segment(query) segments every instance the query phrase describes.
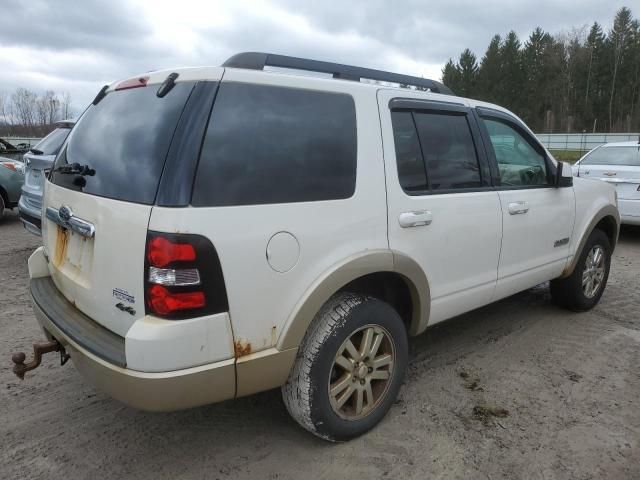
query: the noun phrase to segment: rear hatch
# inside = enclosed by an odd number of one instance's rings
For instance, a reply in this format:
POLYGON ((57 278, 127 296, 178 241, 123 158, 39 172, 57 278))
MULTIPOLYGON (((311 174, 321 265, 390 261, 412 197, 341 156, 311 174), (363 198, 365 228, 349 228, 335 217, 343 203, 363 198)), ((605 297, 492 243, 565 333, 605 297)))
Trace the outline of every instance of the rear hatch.
POLYGON ((615 186, 619 200, 640 200, 640 145, 632 145, 625 146, 607 146, 596 149, 581 161, 579 171, 579 177, 603 180, 615 186))
POLYGON ((49 267, 54 283, 63 295, 81 311, 115 333, 124 336, 135 320, 145 315, 144 296, 144 258, 148 223, 171 142, 186 102, 194 87, 194 82, 178 82, 165 96, 157 95, 159 85, 136 80, 123 88, 107 91, 104 97, 98 96, 76 125, 57 158, 46 186, 45 205, 47 218, 43 223, 43 240, 49 259, 49 267))

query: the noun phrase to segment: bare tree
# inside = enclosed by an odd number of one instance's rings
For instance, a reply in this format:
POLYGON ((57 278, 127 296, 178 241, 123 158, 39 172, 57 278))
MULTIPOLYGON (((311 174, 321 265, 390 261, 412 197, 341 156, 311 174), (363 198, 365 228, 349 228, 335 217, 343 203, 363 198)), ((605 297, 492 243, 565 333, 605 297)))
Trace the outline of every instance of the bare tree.
POLYGON ((8 97, 5 91, 0 91, 0 124, 10 124, 10 118, 8 115, 8 97))
POLYGON ((23 88, 18 88, 11 96, 11 112, 19 124, 29 127, 33 127, 36 123, 37 95, 33 92, 23 88))
POLYGON ((65 92, 62 96, 60 101, 61 119, 65 120, 73 117, 74 113, 71 105, 72 101, 71 96, 69 92, 65 92))

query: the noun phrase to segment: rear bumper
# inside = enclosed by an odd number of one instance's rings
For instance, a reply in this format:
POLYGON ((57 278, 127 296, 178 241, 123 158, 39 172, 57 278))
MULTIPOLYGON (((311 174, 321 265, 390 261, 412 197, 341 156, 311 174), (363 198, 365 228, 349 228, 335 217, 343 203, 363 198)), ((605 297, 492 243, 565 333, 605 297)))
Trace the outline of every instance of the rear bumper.
POLYGON ((620 212, 621 218, 621 223, 631 225, 640 225, 640 200, 618 199, 618 207, 620 212))
POLYGON ((18 204, 20 220, 21 220, 24 226, 28 231, 37 235, 41 235, 41 209, 34 206, 29 200, 28 196, 23 193, 18 204))
POLYGON ((183 409, 233 398, 236 392, 235 358, 201 366, 166 372, 140 372, 126 368, 125 340, 97 324, 76 309, 56 290, 50 277, 31 279, 31 292, 35 316, 49 338, 54 338, 65 347, 77 369, 90 382, 114 398, 136 408, 152 411, 167 411, 183 409))
POLYGON ((77 369, 89 382, 116 399, 135 408, 151 411, 173 411, 213 403, 278 387, 285 383, 296 357, 297 348, 282 350, 268 348, 236 358, 233 353, 226 354, 224 345, 226 337, 233 344, 228 315, 222 314, 177 322, 162 320, 147 316, 135 322, 124 337, 115 334, 82 313, 60 293, 49 274, 47 259, 41 246, 29 258, 28 264, 31 281, 31 294, 35 316, 49 339, 54 338, 65 347, 77 369), (196 355, 207 354, 207 350, 219 355, 216 359, 196 355), (202 330, 201 326, 212 328, 202 330), (193 364, 199 358, 201 363, 193 364))

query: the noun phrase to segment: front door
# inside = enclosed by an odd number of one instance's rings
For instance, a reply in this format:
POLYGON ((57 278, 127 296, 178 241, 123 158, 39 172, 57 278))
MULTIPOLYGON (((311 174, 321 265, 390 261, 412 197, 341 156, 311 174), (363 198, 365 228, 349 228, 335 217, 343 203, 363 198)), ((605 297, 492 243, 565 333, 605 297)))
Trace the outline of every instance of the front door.
POLYGON ((434 101, 425 101, 423 93, 419 98, 411 99, 412 93, 408 92, 399 100, 397 91, 382 91, 378 95, 382 126, 387 187, 389 244, 391 249, 402 253, 417 261, 424 271, 429 281, 431 297, 430 325, 490 302, 493 296, 497 274, 502 222, 498 193, 490 188, 490 176, 486 156, 481 144, 476 120, 467 106, 436 101, 439 95, 434 94, 434 101))
POLYGON ((531 287, 560 275, 566 264, 569 253, 570 238, 573 230, 575 206, 573 187, 557 188, 553 186, 553 172, 555 167, 543 148, 524 126, 516 119, 504 113, 486 109, 478 109, 480 126, 485 136, 489 157, 493 162, 499 182, 498 190, 503 218, 503 235, 495 299, 502 298, 531 287))

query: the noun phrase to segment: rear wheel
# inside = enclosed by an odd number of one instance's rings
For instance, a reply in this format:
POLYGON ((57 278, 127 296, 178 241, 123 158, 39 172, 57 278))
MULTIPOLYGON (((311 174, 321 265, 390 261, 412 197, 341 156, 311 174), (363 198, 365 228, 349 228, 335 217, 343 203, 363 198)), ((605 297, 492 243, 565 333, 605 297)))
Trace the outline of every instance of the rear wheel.
POLYGON ((301 345, 296 362, 288 380, 282 389, 284 402, 293 418, 303 427, 322 438, 333 441, 344 441, 362 434, 374 427, 384 416, 394 401, 402 383, 407 363, 408 351, 406 329, 398 313, 388 304, 372 297, 347 293, 342 293, 330 299, 316 316, 301 345))
POLYGON ((0 219, 2 219, 4 214, 5 206, 5 204, 4 199, 2 194, 0 194, 0 219))
POLYGON ((594 307, 599 301, 604 291, 609 275, 611 256, 611 247, 608 237, 603 231, 596 229, 590 235, 581 253, 573 273, 568 278, 551 280, 550 289, 554 302, 568 309, 576 311, 585 311, 594 307))

